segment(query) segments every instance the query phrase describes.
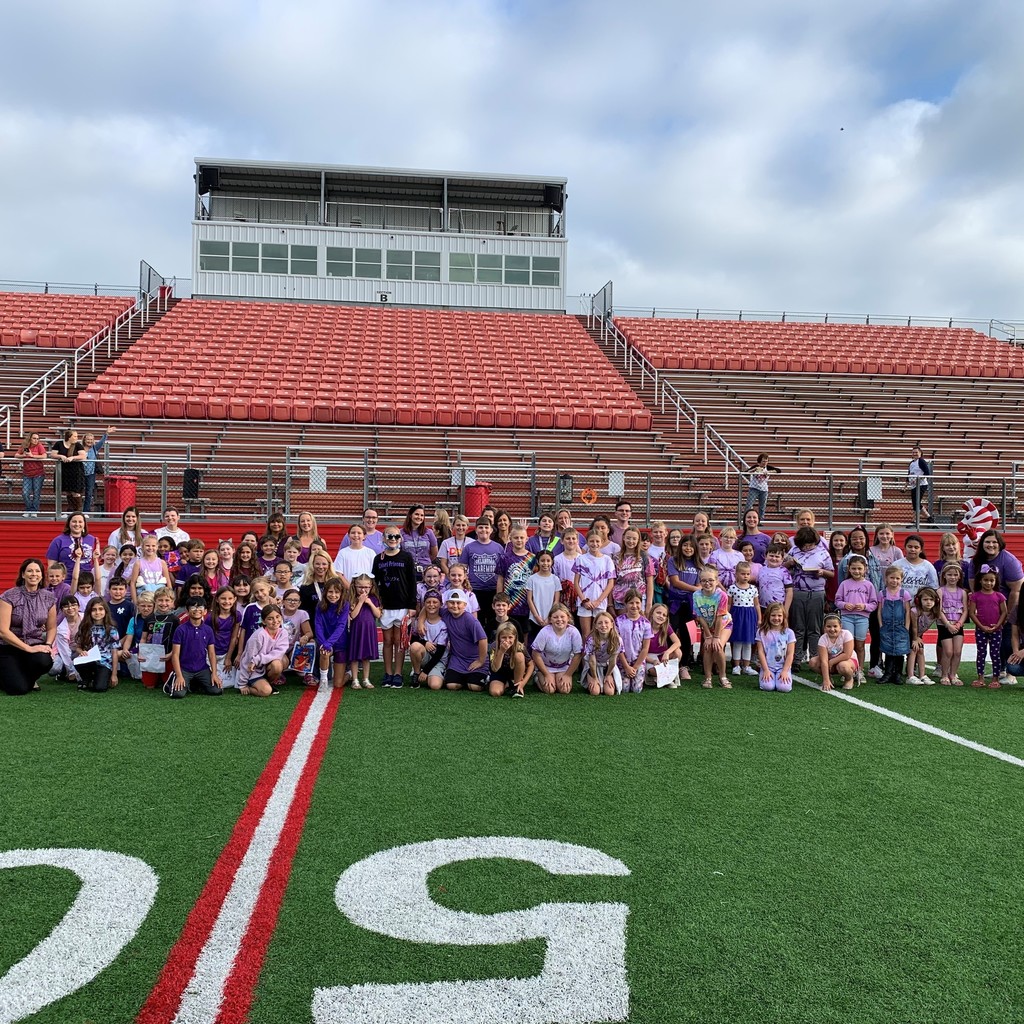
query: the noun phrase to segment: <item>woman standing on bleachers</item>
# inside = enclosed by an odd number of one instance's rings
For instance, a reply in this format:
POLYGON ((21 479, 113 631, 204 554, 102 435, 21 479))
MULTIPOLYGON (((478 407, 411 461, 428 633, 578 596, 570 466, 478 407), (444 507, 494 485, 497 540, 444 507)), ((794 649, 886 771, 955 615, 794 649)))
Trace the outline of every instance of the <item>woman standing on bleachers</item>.
POLYGON ((50 672, 53 664, 51 651, 56 635, 56 608, 54 595, 44 587, 45 569, 40 559, 28 558, 22 564, 14 587, 0 594, 0 690, 12 696, 24 695, 38 687, 38 680, 50 672))
POLYGON ((22 461, 22 492, 24 507, 23 517, 37 517, 40 510, 40 502, 45 472, 44 461, 47 457, 47 451, 37 432, 32 432, 23 441, 14 457, 22 461))
POLYGON ((61 463, 61 490, 67 498, 68 508, 72 511, 82 511, 85 486, 84 462, 87 456, 86 448, 79 440, 77 431, 73 429, 66 429, 61 440, 57 442, 51 447, 52 458, 61 463))

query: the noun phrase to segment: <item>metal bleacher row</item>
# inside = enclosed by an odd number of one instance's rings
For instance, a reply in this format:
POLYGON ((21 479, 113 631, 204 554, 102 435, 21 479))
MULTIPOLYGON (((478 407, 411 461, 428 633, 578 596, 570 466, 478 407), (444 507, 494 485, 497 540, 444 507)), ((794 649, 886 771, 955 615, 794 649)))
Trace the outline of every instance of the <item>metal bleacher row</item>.
POLYGON ((42 348, 75 348, 83 344, 105 326, 113 323, 118 316, 133 305, 134 300, 128 297, 0 292, 0 346, 12 348, 24 345, 42 348))
POLYGON ((650 430, 652 415, 573 316, 192 300, 182 300, 146 333, 145 351, 173 355, 175 365, 189 367, 169 388, 164 367, 131 351, 111 365, 77 397, 76 412, 84 416, 246 420, 317 423, 597 430, 650 430))
POLYGON ((957 372, 988 378, 1024 378, 1024 350, 967 328, 895 326, 880 325, 617 317, 615 321, 622 333, 659 369, 805 373, 878 374, 942 376, 957 372))

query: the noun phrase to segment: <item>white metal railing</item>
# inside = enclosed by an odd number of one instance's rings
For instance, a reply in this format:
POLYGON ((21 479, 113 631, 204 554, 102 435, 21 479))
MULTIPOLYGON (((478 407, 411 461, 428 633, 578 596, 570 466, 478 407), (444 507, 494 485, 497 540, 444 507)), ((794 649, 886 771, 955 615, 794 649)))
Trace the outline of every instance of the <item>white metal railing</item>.
POLYGON ((52 367, 25 388, 19 395, 19 434, 24 436, 24 416, 25 410, 30 403, 41 397, 43 405, 43 416, 47 411, 47 395, 50 388, 63 380, 63 391, 65 398, 68 392, 69 364, 67 360, 63 360, 56 365, 52 367))
POLYGON ((10 406, 4 405, 0 407, 0 427, 5 431, 5 448, 10 449, 11 445, 11 433, 12 415, 10 406))
POLYGON ((880 314, 720 309, 714 308, 639 307, 617 306, 614 310, 614 316, 677 319, 753 322, 874 325, 879 326, 966 328, 1015 343, 1024 343, 1024 323, 993 318, 945 317, 880 314), (1018 342, 1018 334, 1022 335, 1022 342, 1018 342))
POLYGON ((279 224, 325 225, 338 227, 502 235, 521 235, 545 237, 563 237, 563 215, 553 210, 525 210, 521 208, 492 209, 434 206, 326 201, 322 212, 319 200, 284 199, 229 195, 212 195, 208 207, 200 205, 198 219, 279 224))
POLYGON ((38 294, 68 294, 101 296, 132 296, 137 294, 138 288, 133 285, 108 285, 96 283, 75 283, 10 279, 0 280, 0 291, 19 292, 38 294))

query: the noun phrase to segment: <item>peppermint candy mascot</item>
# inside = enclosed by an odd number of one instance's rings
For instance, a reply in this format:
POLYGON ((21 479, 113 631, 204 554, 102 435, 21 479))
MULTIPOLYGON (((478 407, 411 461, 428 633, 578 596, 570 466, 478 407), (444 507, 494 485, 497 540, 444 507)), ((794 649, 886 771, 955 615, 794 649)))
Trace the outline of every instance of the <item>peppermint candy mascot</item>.
POLYGON ((962 537, 965 559, 970 560, 977 549, 977 540, 986 530, 998 528, 1000 517, 999 511, 991 501, 976 497, 966 500, 961 507, 962 517, 957 526, 957 533, 962 537))

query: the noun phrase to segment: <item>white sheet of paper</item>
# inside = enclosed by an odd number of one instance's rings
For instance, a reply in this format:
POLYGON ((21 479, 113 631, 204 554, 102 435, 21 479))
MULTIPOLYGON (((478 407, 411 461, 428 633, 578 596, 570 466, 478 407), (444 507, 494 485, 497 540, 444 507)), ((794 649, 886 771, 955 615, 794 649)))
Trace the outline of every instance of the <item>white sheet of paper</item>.
POLYGON ((141 670, 147 672, 161 672, 167 667, 163 659, 165 650, 162 644, 143 643, 139 645, 139 659, 141 670))
POLYGON ((74 664, 81 665, 100 661, 101 655, 98 647, 94 645, 84 655, 74 658, 74 664))
POLYGON ((656 673, 657 687, 660 688, 667 686, 678 678, 679 664, 678 659, 673 659, 664 664, 660 663, 655 666, 656 673))

